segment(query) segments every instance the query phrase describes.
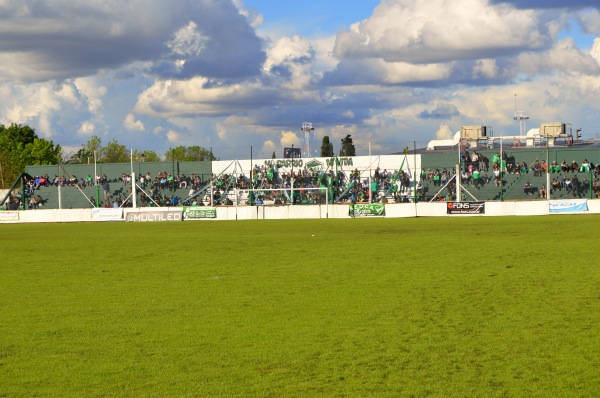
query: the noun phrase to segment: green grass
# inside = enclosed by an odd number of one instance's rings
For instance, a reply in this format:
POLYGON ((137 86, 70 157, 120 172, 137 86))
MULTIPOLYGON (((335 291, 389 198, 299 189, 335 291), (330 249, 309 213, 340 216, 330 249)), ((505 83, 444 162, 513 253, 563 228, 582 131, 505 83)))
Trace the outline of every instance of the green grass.
POLYGON ((600 281, 597 242, 599 215, 536 217, 503 217, 209 222, 0 225, 2 256, 0 267, 0 396, 75 397, 160 397, 275 396, 290 397, 371 396, 588 397, 600 395, 600 281))

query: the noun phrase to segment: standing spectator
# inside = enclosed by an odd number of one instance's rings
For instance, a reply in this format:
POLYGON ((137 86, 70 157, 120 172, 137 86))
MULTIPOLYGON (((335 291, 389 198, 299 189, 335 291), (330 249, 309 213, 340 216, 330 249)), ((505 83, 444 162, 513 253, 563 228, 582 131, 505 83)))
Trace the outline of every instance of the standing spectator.
POLYGON ((571 180, 572 187, 572 191, 573 197, 579 197, 580 195, 580 184, 577 175, 575 174, 571 180))
POLYGON ((110 195, 110 186, 108 182, 104 182, 103 187, 104 201, 106 202, 110 195))

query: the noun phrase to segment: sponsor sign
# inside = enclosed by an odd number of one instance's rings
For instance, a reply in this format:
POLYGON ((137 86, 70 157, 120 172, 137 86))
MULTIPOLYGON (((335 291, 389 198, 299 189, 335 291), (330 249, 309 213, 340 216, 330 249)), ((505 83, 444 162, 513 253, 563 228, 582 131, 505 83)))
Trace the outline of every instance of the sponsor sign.
POLYGON ((91 216, 93 220, 103 220, 107 221, 118 220, 122 220, 123 216, 123 208, 93 208, 91 216))
POLYGON ((206 219, 217 219, 217 212, 216 208, 192 207, 183 207, 183 220, 206 219))
POLYGON ((485 214, 485 202, 447 202, 447 214, 485 214))
POLYGON ((349 209, 349 215, 353 217, 378 216, 385 216, 385 204, 350 204, 349 209))
POLYGON ((0 211, 0 222, 5 221, 18 221, 19 219, 19 212, 17 211, 0 211))
POLYGON ((150 212, 128 213, 127 212, 126 221, 131 222, 146 222, 169 221, 182 221, 182 211, 148 211, 150 212))
POLYGON ((587 199, 574 199, 572 200, 553 200, 549 201, 549 213, 563 213, 584 212, 588 212, 587 199))

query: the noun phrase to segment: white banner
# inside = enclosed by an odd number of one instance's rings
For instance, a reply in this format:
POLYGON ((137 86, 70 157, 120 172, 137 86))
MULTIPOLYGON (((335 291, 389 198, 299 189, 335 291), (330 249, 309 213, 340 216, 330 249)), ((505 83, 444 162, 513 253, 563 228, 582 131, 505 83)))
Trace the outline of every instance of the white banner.
POLYGON ((110 221, 123 220, 123 208, 91 208, 91 214, 92 220, 99 220, 110 221))
POLYGON ((577 212, 588 212, 587 199, 573 199, 571 200, 553 200, 549 201, 549 213, 570 213, 577 212))
POLYGON ((0 222, 7 221, 18 221, 19 219, 19 211, 0 211, 0 222))

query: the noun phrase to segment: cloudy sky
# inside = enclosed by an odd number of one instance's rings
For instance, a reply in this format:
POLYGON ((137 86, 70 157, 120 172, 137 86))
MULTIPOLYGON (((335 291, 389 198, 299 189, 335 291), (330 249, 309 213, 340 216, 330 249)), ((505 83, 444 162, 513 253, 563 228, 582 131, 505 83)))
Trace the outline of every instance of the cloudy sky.
POLYGON ((482 124, 494 127, 494 135, 519 133, 519 126, 513 119, 516 108, 529 114, 528 128, 538 127, 541 122, 561 121, 582 129, 584 138, 600 138, 600 6, 596 0, 356 0, 305 0, 301 2, 266 0, 0 0, 0 124, 21 123, 34 127, 39 136, 50 139, 72 152, 96 134, 105 144, 114 139, 130 148, 154 150, 160 155, 177 145, 198 145, 212 149, 220 159, 248 158, 251 145, 255 158, 281 154, 284 147, 301 145, 302 122, 314 122, 318 147, 324 135, 329 136, 337 153, 342 137, 351 133, 359 154, 368 154, 369 142, 374 155, 396 152, 407 146, 425 146, 430 139, 443 138, 463 125, 482 124))

